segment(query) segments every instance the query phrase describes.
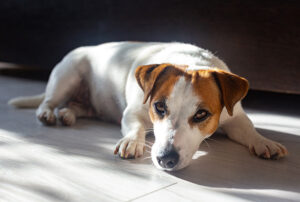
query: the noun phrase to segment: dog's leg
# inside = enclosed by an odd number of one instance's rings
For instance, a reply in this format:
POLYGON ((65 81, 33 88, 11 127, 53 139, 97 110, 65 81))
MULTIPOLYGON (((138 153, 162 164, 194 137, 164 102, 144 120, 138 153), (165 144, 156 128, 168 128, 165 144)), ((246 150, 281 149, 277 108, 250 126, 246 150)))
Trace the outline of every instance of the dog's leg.
POLYGON ((62 124, 66 126, 70 126, 75 124, 77 118, 84 117, 94 117, 95 115, 95 113, 93 109, 83 106, 79 104, 69 104, 69 105, 63 108, 59 109, 58 114, 58 118, 61 122, 62 124))
POLYGON ((37 117, 43 124, 50 125, 54 125, 56 122, 56 117, 54 114, 54 109, 68 100, 74 91, 79 87, 82 80, 81 75, 85 75, 84 74, 83 70, 88 71, 88 67, 85 60, 84 62, 80 56, 82 56, 81 52, 75 50, 69 54, 55 67, 50 76, 46 89, 45 93, 45 97, 43 101, 40 105, 36 112, 37 117))
POLYGON ((278 159, 288 154, 287 150, 284 146, 277 142, 268 139, 260 135, 255 129, 252 123, 242 108, 240 102, 235 105, 234 111, 234 116, 230 117, 224 108, 221 117, 220 125, 223 130, 227 133, 228 137, 237 142, 248 147, 251 153, 256 155, 262 158, 269 159, 278 159))
POLYGON ((137 113, 138 113, 136 109, 130 109, 130 107, 127 107, 124 112, 123 115, 121 126, 122 127, 121 131, 124 137, 117 143, 114 153, 119 155, 122 158, 137 158, 143 155, 144 151, 145 143, 145 138, 146 134, 143 122, 140 118, 137 113))
POLYGON ((37 113, 37 117, 43 124, 50 125, 54 125, 56 122, 56 117, 54 114, 54 109, 69 99, 72 93, 77 87, 78 84, 80 84, 80 78, 74 73, 70 75, 58 75, 57 71, 52 73, 46 88, 45 97, 45 98, 37 110, 36 115, 37 113))

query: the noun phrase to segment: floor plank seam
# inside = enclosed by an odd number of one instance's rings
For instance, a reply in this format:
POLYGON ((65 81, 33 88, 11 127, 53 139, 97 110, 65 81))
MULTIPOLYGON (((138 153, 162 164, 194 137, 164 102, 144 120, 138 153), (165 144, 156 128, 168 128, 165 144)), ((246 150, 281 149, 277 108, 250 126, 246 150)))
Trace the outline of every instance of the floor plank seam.
POLYGON ((131 202, 144 197, 151 194, 156 192, 167 188, 172 186, 176 184, 178 184, 178 182, 173 182, 175 183, 170 184, 158 189, 152 191, 137 197, 133 199, 128 200, 127 202, 131 202))

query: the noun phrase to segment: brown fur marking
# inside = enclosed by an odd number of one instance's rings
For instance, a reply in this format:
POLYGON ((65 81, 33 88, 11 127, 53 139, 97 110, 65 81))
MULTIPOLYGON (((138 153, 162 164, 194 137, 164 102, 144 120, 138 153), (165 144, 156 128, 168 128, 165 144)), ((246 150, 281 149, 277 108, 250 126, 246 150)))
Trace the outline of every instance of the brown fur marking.
POLYGON ((181 76, 184 76, 186 80, 192 83, 195 94, 199 96, 199 100, 202 99, 201 107, 209 111, 211 116, 202 122, 198 123, 193 123, 192 118, 188 121, 191 127, 197 126, 205 134, 212 134, 217 129, 220 116, 224 105, 231 116, 232 114, 234 105, 246 95, 248 88, 248 84, 247 80, 234 74, 217 69, 205 70, 196 70, 186 71, 187 66, 178 66, 170 64, 164 64, 158 65, 153 65, 139 66, 136 71, 136 77, 139 84, 145 93, 144 104, 150 96, 150 105, 149 114, 152 121, 159 119, 162 119, 156 113, 153 107, 153 102, 162 99, 168 99, 172 91, 175 84, 181 76))

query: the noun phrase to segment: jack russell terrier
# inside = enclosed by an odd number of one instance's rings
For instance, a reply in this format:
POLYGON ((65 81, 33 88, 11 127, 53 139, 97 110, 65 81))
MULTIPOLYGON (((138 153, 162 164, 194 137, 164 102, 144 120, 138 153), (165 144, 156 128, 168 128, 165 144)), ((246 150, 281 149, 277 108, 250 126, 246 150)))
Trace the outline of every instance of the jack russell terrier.
POLYGON ((144 151, 146 131, 153 130, 155 137, 155 142, 152 147, 151 154, 154 165, 160 169, 171 171, 181 169, 189 165, 201 142, 212 135, 219 126, 233 140, 249 148, 250 152, 265 159, 277 159, 288 154, 287 149, 281 144, 265 138, 258 133, 244 111, 240 102, 248 92, 248 84, 247 80, 230 72, 225 63, 208 51, 193 45, 180 43, 113 42, 90 47, 82 47, 72 51, 53 69, 44 94, 31 97, 24 97, 12 99, 9 103, 17 107, 35 107, 39 106, 36 112, 37 117, 44 125, 54 125, 57 118, 65 125, 69 126, 74 124, 79 117, 99 117, 110 121, 121 122, 121 131, 124 137, 117 143, 114 153, 123 158, 137 158, 143 155, 144 151))

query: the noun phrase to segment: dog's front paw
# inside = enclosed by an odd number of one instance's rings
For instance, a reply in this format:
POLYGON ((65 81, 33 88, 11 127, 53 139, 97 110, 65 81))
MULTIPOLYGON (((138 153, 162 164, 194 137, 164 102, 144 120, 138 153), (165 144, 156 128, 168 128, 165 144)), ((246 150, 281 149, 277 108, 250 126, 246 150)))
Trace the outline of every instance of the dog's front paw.
POLYGON ((127 136, 118 141, 117 145, 116 143, 116 147, 114 151, 114 154, 120 154, 118 155, 122 158, 128 159, 133 158, 137 158, 142 156, 144 152, 145 143, 145 139, 143 138, 139 138, 135 136, 131 137, 127 137, 127 136))
POLYGON ((45 109, 39 109, 37 112, 37 118, 45 125, 55 125, 56 123, 56 117, 53 112, 53 110, 47 108, 45 109))
POLYGON ((288 153, 287 149, 281 144, 271 140, 264 138, 260 138, 256 140, 251 144, 249 145, 249 149, 252 154, 256 155, 261 158, 266 159, 271 159, 275 160, 283 157, 287 155, 288 153))

